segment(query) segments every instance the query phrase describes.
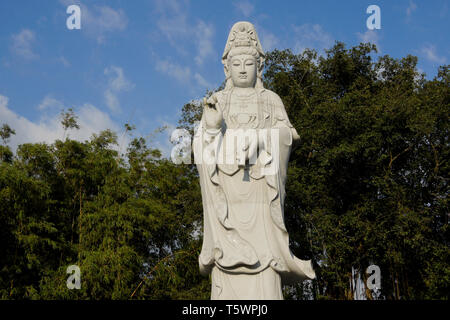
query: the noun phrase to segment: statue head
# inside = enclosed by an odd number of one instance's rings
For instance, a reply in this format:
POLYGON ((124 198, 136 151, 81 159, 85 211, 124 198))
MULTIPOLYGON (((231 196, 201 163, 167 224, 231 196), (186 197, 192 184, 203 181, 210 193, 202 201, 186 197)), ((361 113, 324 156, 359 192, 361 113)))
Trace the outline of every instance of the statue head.
POLYGON ((262 73, 264 65, 264 60, 265 56, 254 27, 251 23, 243 21, 235 23, 230 31, 225 49, 222 58, 222 62, 224 65, 224 70, 226 77, 226 88, 230 88, 235 86, 240 87, 253 87, 262 88, 262 73))

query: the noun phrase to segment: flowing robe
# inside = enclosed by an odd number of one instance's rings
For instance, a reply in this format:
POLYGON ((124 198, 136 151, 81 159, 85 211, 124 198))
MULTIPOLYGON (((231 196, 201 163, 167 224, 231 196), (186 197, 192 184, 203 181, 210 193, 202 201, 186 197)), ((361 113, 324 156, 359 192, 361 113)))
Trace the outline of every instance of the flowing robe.
POLYGON ((301 260, 294 256, 289 248, 289 238, 284 222, 284 212, 285 186, 287 167, 293 140, 294 129, 289 120, 282 102, 278 95, 266 89, 255 89, 255 97, 247 99, 245 109, 238 108, 239 102, 231 89, 215 93, 220 107, 223 112, 224 121, 221 130, 206 130, 203 118, 196 132, 193 143, 195 160, 199 172, 203 204, 204 222, 203 245, 199 260, 200 271, 204 274, 212 273, 212 299, 282 299, 281 290, 281 283, 291 283, 316 277, 309 260, 301 260))

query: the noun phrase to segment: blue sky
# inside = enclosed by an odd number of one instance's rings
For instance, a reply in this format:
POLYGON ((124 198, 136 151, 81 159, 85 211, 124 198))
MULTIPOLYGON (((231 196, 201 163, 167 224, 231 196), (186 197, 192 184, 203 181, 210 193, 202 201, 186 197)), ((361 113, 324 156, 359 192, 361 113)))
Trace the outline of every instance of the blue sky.
MULTIPOLYGON (((107 0, 44 0, 1 0, 0 7, 0 124, 7 122, 18 134, 10 141, 13 147, 25 142, 51 142, 64 136, 57 117, 62 108, 74 108, 79 117, 81 131, 69 133, 71 137, 82 140, 103 129, 110 128, 122 136, 124 123, 131 123, 137 126, 136 135, 148 136, 158 127, 164 125, 175 126, 180 116, 181 106, 190 100, 201 98, 207 90, 218 87, 224 79, 221 57, 230 28, 236 21, 247 20, 255 25, 264 50, 291 48, 296 53, 307 47, 321 50, 331 47, 336 40, 343 41, 349 46, 368 41, 376 43, 382 55, 386 54, 398 58, 411 54, 419 56, 419 70, 426 73, 427 78, 434 78, 439 65, 448 64, 450 59, 449 12, 450 2, 444 0, 352 1, 257 1, 107 0), (81 8, 81 30, 68 30, 66 26, 66 7, 77 3, 81 8), (368 30, 366 26, 366 8, 373 3, 381 8, 381 30, 368 30)), ((165 150, 169 150, 168 133, 155 138, 154 143, 165 150)))

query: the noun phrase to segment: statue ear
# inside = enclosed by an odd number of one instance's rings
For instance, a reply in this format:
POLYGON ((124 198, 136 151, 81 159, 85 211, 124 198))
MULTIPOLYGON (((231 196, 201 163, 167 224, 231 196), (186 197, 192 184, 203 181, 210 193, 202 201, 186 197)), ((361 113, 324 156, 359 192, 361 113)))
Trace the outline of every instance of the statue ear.
POLYGON ((227 63, 225 63, 224 66, 224 71, 226 78, 226 79, 230 78, 230 74, 229 69, 227 63))

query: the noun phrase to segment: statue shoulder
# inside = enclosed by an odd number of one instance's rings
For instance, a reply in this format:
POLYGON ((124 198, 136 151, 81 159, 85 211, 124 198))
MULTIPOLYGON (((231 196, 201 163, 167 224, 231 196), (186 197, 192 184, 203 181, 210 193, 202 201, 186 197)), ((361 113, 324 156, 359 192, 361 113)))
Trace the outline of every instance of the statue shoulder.
POLYGON ((226 98, 229 92, 229 90, 222 90, 214 92, 211 96, 215 96, 220 104, 224 104, 226 100, 226 98))
POLYGON ((266 89, 263 90, 262 94, 268 96, 272 103, 275 107, 283 107, 284 109, 284 105, 281 99, 278 94, 270 90, 266 89))
POLYGON ((230 90, 220 90, 215 92, 214 91, 213 95, 218 95, 223 96, 221 95, 226 95, 226 93, 230 90))

